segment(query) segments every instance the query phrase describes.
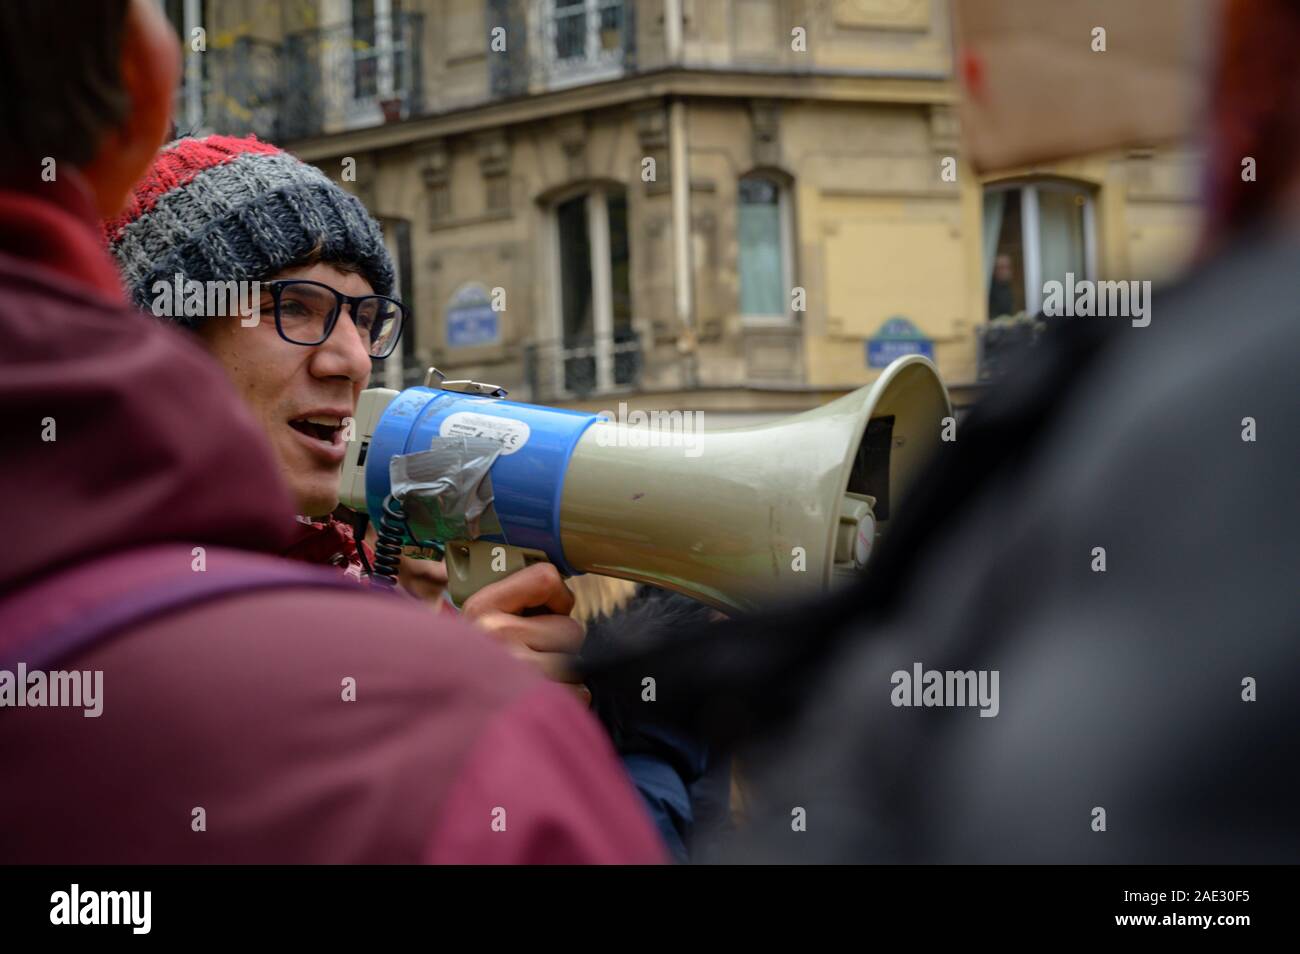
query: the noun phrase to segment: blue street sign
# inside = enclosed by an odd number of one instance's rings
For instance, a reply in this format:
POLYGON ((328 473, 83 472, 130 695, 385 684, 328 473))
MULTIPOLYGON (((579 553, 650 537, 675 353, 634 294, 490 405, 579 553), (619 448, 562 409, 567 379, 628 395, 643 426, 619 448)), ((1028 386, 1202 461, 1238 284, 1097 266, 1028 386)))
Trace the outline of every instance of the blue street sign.
POLYGON ((462 285, 453 296, 446 314, 446 338, 448 347, 463 347, 498 343, 500 335, 499 315, 491 306, 491 300, 486 289, 480 283, 462 285))
POLYGON ((914 354, 919 354, 933 361, 933 342, 924 336, 920 330, 909 320, 901 316, 894 316, 887 320, 873 337, 866 341, 866 355, 868 367, 882 368, 887 366, 899 357, 914 354))

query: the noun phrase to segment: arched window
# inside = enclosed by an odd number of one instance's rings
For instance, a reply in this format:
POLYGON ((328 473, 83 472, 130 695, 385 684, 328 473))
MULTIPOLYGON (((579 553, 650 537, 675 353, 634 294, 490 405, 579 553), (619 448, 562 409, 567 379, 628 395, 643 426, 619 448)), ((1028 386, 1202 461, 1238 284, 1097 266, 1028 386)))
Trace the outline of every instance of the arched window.
POLYGON ((639 348, 632 326, 627 192, 612 184, 599 186, 554 204, 555 279, 558 340, 551 352, 557 365, 549 389, 555 392, 581 394, 627 386, 634 382, 639 362, 639 348))
POLYGON ((791 265, 791 248, 787 188, 777 176, 766 173, 754 173, 741 178, 738 184, 738 222, 740 313, 746 319, 787 321, 790 315, 791 265))

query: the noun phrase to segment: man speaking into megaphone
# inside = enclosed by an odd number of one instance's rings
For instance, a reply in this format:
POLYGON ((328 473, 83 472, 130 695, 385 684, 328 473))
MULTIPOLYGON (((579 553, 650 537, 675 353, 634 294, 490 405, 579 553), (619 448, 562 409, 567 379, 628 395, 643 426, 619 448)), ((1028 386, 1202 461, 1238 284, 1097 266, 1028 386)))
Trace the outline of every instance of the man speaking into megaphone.
MULTIPOLYGON (((136 187, 126 212, 106 224, 106 235, 135 303, 161 319, 189 328, 223 367, 271 442, 283 477, 296 498, 300 524, 288 556, 338 568, 359 581, 365 576, 366 550, 347 524, 334 519, 347 432, 374 361, 388 357, 404 332, 407 306, 393 297, 394 267, 377 225, 360 204, 318 170, 265 142, 224 136, 179 139, 162 148, 136 187), (234 282, 239 292, 214 311, 186 306, 187 294, 172 294, 172 289, 224 288, 234 282), (265 226, 256 243, 245 242, 240 230, 249 215, 265 226), (188 237, 175 241, 175 217, 184 220, 188 237), (312 221, 330 226, 324 232, 308 227, 312 221)), ((568 617, 574 598, 554 568, 548 565, 482 590, 464 614, 518 656, 586 697, 569 664, 584 638, 581 625, 568 617)), ((427 561, 405 561, 405 585, 414 593, 428 592, 437 607, 439 567, 427 561)))
POLYGON ((503 390, 473 382, 441 382, 403 392, 365 390, 373 361, 391 355, 404 331, 408 307, 392 296, 393 266, 377 226, 358 201, 314 168, 255 138, 177 139, 158 154, 124 214, 106 224, 106 235, 136 304, 191 330, 224 368, 267 434, 298 505, 301 525, 290 555, 338 567, 358 580, 372 574, 364 543, 331 514, 341 500, 368 517, 380 536, 373 577, 419 591, 421 579, 441 583, 440 565, 402 556, 411 544, 446 558, 447 589, 468 617, 519 656, 586 696, 569 664, 583 641, 562 576, 591 572, 645 582, 681 592, 725 612, 748 611, 788 592, 821 588, 863 566, 911 477, 935 445, 950 407, 933 367, 921 357, 903 358, 872 384, 822 408, 766 426, 692 435, 687 447, 626 422, 507 401, 503 390), (172 287, 201 288, 241 282, 234 306, 212 312, 184 306, 172 287), (254 244, 236 234, 250 215, 266 226, 254 244), (189 237, 176 243, 174 217, 183 216, 189 237), (324 236, 307 225, 313 219, 332 224, 324 236))

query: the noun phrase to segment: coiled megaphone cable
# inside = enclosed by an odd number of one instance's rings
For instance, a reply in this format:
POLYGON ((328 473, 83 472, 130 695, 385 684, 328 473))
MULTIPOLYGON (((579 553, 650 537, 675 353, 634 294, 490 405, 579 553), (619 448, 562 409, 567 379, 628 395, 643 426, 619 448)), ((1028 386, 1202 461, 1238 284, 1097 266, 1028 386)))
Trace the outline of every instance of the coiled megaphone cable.
MULTIPOLYGON (((371 586, 390 589, 396 587, 405 539, 415 536, 410 532, 402 502, 391 494, 385 497, 380 521, 376 528, 375 566, 371 578, 371 586)), ((435 559, 443 559, 444 547, 436 541, 422 540, 417 543, 424 551, 432 551, 435 559)))
POLYGON ((392 588, 396 586, 402 554, 402 547, 405 536, 406 519, 402 503, 390 494, 384 500, 382 516, 376 529, 377 539, 375 554, 375 568, 371 580, 371 585, 384 588, 392 588))

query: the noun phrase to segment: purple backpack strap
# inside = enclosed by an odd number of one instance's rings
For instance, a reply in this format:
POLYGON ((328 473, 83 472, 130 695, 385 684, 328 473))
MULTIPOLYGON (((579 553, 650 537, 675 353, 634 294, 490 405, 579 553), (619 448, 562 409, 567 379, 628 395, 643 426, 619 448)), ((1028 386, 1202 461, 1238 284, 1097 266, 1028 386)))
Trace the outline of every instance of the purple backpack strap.
POLYGON ((42 669, 79 653, 108 637, 166 614, 227 595, 269 589, 320 587, 358 591, 358 585, 336 570, 280 558, 217 547, 202 547, 202 564, 196 548, 188 544, 166 544, 137 549, 106 557, 97 557, 44 578, 0 601, 0 669, 13 670, 18 662, 26 663, 28 669, 42 669))

